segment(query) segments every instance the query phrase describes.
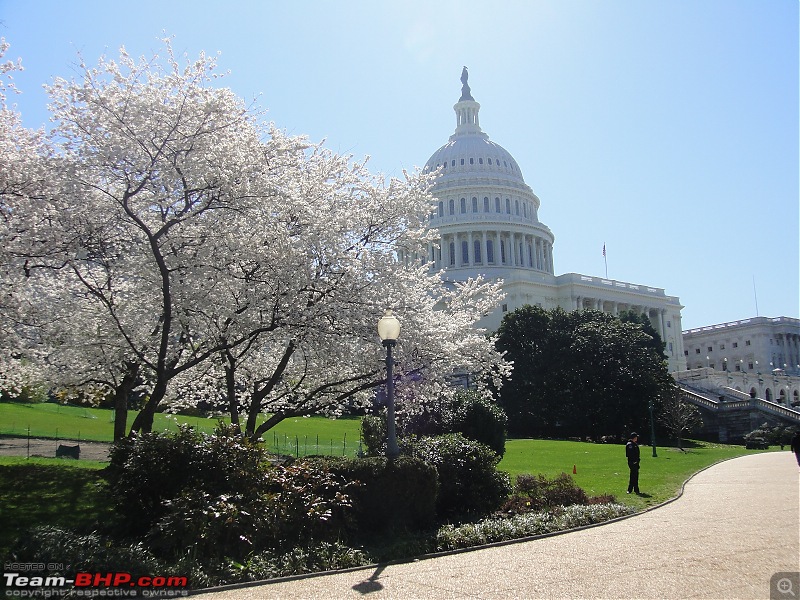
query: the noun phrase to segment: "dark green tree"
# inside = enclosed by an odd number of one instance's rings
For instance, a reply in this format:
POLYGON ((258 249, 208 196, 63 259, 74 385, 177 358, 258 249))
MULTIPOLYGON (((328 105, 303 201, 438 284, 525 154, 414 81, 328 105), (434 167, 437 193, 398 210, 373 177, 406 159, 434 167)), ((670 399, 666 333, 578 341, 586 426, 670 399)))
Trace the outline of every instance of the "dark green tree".
POLYGON ((497 348, 515 363, 511 379, 499 390, 498 399, 508 416, 508 433, 518 436, 588 437, 597 438, 603 435, 623 436, 632 429, 645 429, 649 422, 648 402, 670 392, 675 387, 663 357, 663 343, 645 331, 643 323, 625 322, 609 314, 591 310, 567 312, 560 308, 548 311, 537 307, 525 306, 505 316, 498 332, 497 348))
POLYGON ((664 352, 665 348, 665 344, 658 333, 647 315, 631 310, 619 312, 619 319, 623 322, 641 325, 644 332, 652 337, 652 348, 666 360, 668 357, 664 352))

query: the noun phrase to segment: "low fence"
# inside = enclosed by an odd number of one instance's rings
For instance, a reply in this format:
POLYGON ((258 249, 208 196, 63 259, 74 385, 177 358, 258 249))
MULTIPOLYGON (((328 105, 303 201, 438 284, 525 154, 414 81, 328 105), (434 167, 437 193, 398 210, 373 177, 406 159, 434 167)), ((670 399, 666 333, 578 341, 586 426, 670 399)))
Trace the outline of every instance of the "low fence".
POLYGON ((360 440, 348 440, 346 433, 341 440, 331 439, 321 439, 319 435, 313 436, 306 435, 302 436, 277 433, 273 432, 270 440, 268 432, 266 438, 262 438, 267 443, 270 450, 276 454, 289 455, 297 458, 307 456, 318 455, 355 457, 360 455, 363 449, 360 440))
MULTIPOLYGON (((349 439, 345 433, 341 439, 319 437, 319 435, 293 435, 286 433, 268 432, 262 438, 270 451, 282 455, 291 456, 296 458, 315 455, 358 457, 362 451, 362 445, 359 439, 349 439)), ((30 440, 37 440, 33 453, 40 453, 39 447, 45 440, 49 440, 54 449, 58 446, 59 441, 74 442, 98 442, 94 436, 87 438, 83 436, 80 430, 38 428, 15 423, 7 423, 0 427, 0 436, 29 440, 27 455, 31 457, 30 440)))

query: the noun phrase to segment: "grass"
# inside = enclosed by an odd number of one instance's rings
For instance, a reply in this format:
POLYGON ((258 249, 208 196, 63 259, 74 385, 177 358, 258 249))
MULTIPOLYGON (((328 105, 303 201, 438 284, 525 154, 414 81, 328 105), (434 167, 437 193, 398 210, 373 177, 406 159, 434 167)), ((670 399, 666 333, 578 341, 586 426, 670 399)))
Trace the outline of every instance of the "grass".
MULTIPOLYGON (((747 450, 743 447, 696 442, 689 442, 685 451, 670 447, 659 447, 655 458, 648 446, 641 446, 640 496, 626 494, 628 470, 623 446, 566 441, 513 439, 506 442, 506 453, 498 468, 515 476, 522 473, 541 474, 551 477, 567 472, 590 495, 612 494, 620 502, 640 510, 673 498, 691 475, 717 461, 762 451, 747 450)), ((95 485, 100 476, 96 471, 106 463, 85 460, 71 461, 59 459, 0 457, 0 513, 4 525, 0 534, 0 550, 6 548, 13 536, 35 523, 87 527, 108 512, 102 504, 95 485)), ((0 434, 27 435, 30 426, 30 436, 99 441, 111 441, 113 429, 111 411, 53 404, 0 403, 0 434)), ((343 454, 354 456, 359 447, 360 418, 328 419, 321 417, 287 419, 265 435, 265 443, 274 451, 286 454, 343 454)), ((177 429, 176 419, 210 433, 216 425, 216 420, 196 417, 176 417, 159 414, 156 418, 154 430, 177 429)))
MULTIPOLYGON (((507 441, 505 456, 498 467, 514 476, 523 473, 542 474, 552 477, 564 472, 571 474, 574 466, 576 471, 572 478, 590 495, 614 494, 618 501, 639 511, 674 497, 684 481, 694 473, 718 461, 761 451, 747 450, 740 446, 730 446, 691 441, 685 453, 669 446, 658 448, 658 456, 654 458, 649 447, 642 446, 640 486, 644 496, 626 495, 628 472, 623 446, 564 441, 518 439, 507 441)), ((0 556, 5 556, 15 537, 34 525, 55 525, 77 530, 89 531, 111 517, 111 509, 104 501, 99 487, 101 476, 99 470, 107 464, 97 461, 14 457, 0 457, 0 514, 3 526, 0 530, 0 556)), ((330 435, 341 430, 331 428, 335 424, 357 439, 358 419, 338 421, 314 418, 291 420, 283 425, 295 432, 301 440, 307 436, 315 438, 318 430, 330 435)))
POLYGON ((105 502, 98 486, 100 479, 98 468, 106 465, 100 464, 88 465, 93 461, 80 461, 80 466, 55 459, 20 459, 4 457, 0 463, 0 513, 3 525, 0 529, 0 556, 5 556, 9 547, 15 538, 30 527, 47 524, 80 530, 92 530, 99 524, 111 517, 111 507, 105 502))
POLYGON ((688 478, 698 471, 721 460, 763 451, 747 450, 742 446, 733 446, 690 441, 684 452, 672 447, 657 447, 657 457, 652 457, 652 447, 641 445, 640 489, 644 495, 626 494, 629 474, 624 445, 564 441, 517 439, 507 441, 505 456, 498 465, 499 469, 510 473, 514 477, 522 473, 543 474, 553 478, 563 472, 570 474, 578 485, 590 495, 613 494, 619 502, 638 509, 643 509, 660 503, 674 497, 688 478))
MULTIPOLYGON (((113 440, 113 411, 109 409, 88 408, 50 403, 25 403, 1 402, 0 407, 0 435, 91 441, 109 442, 113 440)), ((323 454, 343 454, 354 456, 358 450, 360 435, 360 418, 349 417, 334 420, 322 417, 286 419, 264 435, 265 442, 275 452, 294 455, 323 454)), ((202 431, 209 433, 213 431, 219 419, 157 413, 155 417, 153 431, 176 431, 179 424, 188 424, 202 431)), ((132 423, 137 411, 128 411, 128 425, 132 423)), ((262 416, 259 423, 267 417, 262 416)), ((230 419, 221 419, 227 423, 230 419)))

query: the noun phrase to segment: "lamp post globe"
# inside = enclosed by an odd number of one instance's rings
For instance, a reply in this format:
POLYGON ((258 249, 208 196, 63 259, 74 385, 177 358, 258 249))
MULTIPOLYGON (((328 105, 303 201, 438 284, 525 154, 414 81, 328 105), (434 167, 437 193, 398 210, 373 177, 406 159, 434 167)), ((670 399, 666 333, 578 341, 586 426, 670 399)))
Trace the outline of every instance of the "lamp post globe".
POLYGON ((400 333, 401 327, 399 321, 388 308, 378 322, 378 333, 386 350, 386 380, 387 402, 387 458, 393 460, 399 456, 399 449, 396 438, 394 398, 393 359, 392 352, 400 333))

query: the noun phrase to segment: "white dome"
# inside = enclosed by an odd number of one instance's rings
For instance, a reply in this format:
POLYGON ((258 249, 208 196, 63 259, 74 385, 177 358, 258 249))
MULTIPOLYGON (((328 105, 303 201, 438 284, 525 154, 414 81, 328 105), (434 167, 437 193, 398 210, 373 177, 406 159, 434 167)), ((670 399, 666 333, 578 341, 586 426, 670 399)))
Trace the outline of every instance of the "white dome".
POLYGON ((446 268, 449 277, 465 278, 483 275, 509 280, 548 277, 553 275, 552 249, 554 237, 549 228, 538 220, 539 199, 525 182, 518 164, 507 150, 490 140, 488 135, 481 130, 479 122, 479 103, 474 100, 467 84, 468 73, 465 67, 461 79, 463 84, 461 97, 454 107, 456 115, 456 128, 447 143, 434 152, 424 167, 427 172, 437 171, 438 175, 431 191, 435 199, 430 218, 431 226, 437 229, 441 240, 429 251, 429 259, 435 268, 446 268))
POLYGON ((462 178, 466 175, 473 177, 490 177, 496 179, 500 179, 514 187, 526 186, 520 169, 516 162, 508 151, 498 144, 491 141, 485 133, 469 133, 467 134, 454 134, 447 143, 440 148, 430 157, 425 166, 425 171, 433 171, 441 168, 441 175, 437 183, 444 186, 451 178, 462 178))
POLYGON ((537 208, 539 203, 530 187, 526 185, 521 171, 516 161, 508 151, 498 144, 490 140, 488 135, 482 131, 479 122, 480 104, 473 99, 467 82, 468 74, 465 66, 461 79, 463 84, 461 98, 453 107, 456 114, 456 129, 447 142, 430 157, 425 166, 425 171, 429 172, 439 170, 440 174, 435 183, 434 193, 440 192, 457 187, 462 187, 468 181, 470 185, 481 187, 487 186, 509 188, 523 194, 532 196, 537 208))

